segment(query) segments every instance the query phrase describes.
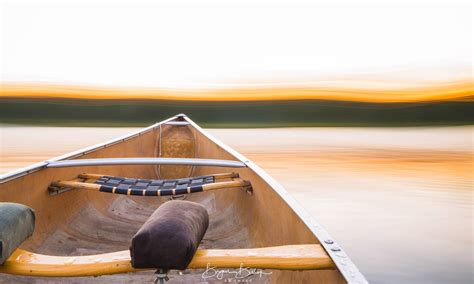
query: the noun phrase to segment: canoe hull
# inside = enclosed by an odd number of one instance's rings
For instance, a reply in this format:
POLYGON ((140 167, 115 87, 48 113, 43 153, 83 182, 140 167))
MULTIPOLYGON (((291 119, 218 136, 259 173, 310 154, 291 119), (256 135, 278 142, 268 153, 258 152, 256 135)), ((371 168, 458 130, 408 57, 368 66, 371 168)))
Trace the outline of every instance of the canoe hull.
MULTIPOLYGON (((245 190, 225 189, 187 195, 185 199, 205 205, 210 215, 210 226, 200 247, 222 249, 264 247, 297 244, 323 244, 340 269, 304 271, 267 270, 272 274, 252 276, 252 283, 343 283, 358 280, 366 282, 347 256, 343 255, 344 266, 353 270, 341 270, 341 263, 324 241, 319 241, 328 234, 313 221, 279 185, 252 162, 207 134, 189 119, 185 118, 189 125, 166 125, 165 121, 130 136, 83 151, 77 152, 67 158, 83 159, 125 157, 170 157, 172 147, 158 149, 166 137, 183 140, 181 144, 194 149, 187 149, 186 157, 213 159, 239 160, 248 164, 246 168, 224 168, 204 166, 178 166, 179 177, 206 175, 231 171, 238 172, 241 178, 252 181, 253 194, 249 195, 245 190), (179 128, 180 135, 170 135, 174 128, 179 128), (348 278, 349 271, 353 276, 348 278)), ((172 166, 134 165, 118 166, 95 166, 60 168, 39 167, 29 173, 4 176, 0 188, 0 201, 16 202, 30 206, 37 212, 36 229, 32 237, 22 245, 23 249, 49 255, 86 255, 126 250, 132 237, 151 213, 170 198, 166 197, 144 197, 120 196, 85 190, 74 189, 54 196, 49 195, 47 188, 53 181, 73 179, 82 173, 88 173, 153 179, 172 175, 172 166)), ((97 277, 93 281, 108 282, 150 281, 153 271, 97 277)), ((171 272, 170 279, 179 282, 190 282, 203 281, 202 270, 188 270, 182 275, 171 272)), ((0 282, 28 281, 26 277, 1 275, 0 282)), ((91 278, 75 278, 55 279, 59 281, 90 282, 91 278)), ((47 283, 51 278, 37 278, 47 283)))

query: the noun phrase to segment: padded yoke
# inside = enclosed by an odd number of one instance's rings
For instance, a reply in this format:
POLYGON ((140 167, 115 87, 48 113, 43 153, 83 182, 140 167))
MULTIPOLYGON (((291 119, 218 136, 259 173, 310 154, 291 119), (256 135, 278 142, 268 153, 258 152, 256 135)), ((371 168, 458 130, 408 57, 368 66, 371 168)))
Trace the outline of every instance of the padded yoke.
POLYGON ((13 203, 0 202, 0 264, 3 264, 8 257, 33 233, 35 225, 35 215, 33 210, 25 205, 13 203))
POLYGON ((132 239, 130 250, 133 268, 158 268, 167 270, 172 269, 176 269, 183 270, 187 268, 193 257, 208 227, 209 221, 209 217, 207 211, 203 205, 194 202, 173 200, 165 203, 158 208, 148 219, 132 239))

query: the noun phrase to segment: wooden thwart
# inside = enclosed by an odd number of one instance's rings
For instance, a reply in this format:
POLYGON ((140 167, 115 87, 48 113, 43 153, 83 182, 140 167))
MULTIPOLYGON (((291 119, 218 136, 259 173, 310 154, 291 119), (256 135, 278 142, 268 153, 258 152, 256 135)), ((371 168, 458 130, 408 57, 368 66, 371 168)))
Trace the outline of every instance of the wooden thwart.
MULTIPOLYGON (((294 270, 335 269, 335 264, 320 245, 311 244, 307 245, 293 245, 247 249, 214 249, 198 250, 187 269, 198 269, 210 267, 219 268, 244 268, 294 270)), ((30 276, 63 277, 95 276, 142 271, 132 268, 130 254, 128 250, 104 254, 84 256, 52 256, 37 254, 23 250, 17 249, 0 268, 0 273, 30 276)))
MULTIPOLYGON (((232 181, 225 182, 221 182, 202 185, 202 191, 206 191, 219 189, 224 188, 237 188, 246 187, 250 184, 246 181, 240 179, 232 181)), ((102 185, 98 184, 89 183, 72 181, 58 181, 51 184, 54 187, 59 187, 57 188, 66 187, 80 189, 87 189, 91 190, 100 191, 102 185)), ((160 192, 165 190, 157 190, 157 196, 161 196, 160 192)), ((174 192, 170 195, 177 195, 172 189, 168 189, 174 192)), ((189 188, 187 193, 191 193, 189 188)), ((111 192, 114 193, 116 192, 111 192)))

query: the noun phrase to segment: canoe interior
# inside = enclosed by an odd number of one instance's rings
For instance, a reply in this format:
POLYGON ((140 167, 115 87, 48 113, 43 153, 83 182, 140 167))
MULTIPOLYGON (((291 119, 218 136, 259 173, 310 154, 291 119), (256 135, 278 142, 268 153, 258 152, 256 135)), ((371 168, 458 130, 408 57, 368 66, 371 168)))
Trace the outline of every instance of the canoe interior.
MULTIPOLYGON (((200 248, 243 248, 262 247, 295 244, 319 244, 318 240, 302 221, 278 194, 259 176, 249 168, 230 168, 178 166, 131 165, 129 166, 98 166, 63 168, 46 168, 0 184, 0 201, 5 201, 21 203, 32 207, 36 213, 36 228, 33 236, 22 245, 23 249, 45 254, 66 256, 95 254, 128 249, 131 238, 154 210, 170 197, 141 197, 121 196, 85 190, 73 190, 53 196, 48 195, 48 186, 52 181, 73 179, 82 173, 90 173, 141 178, 175 178, 237 171, 242 178, 251 181, 254 191, 253 196, 240 189, 226 189, 190 194, 185 199, 204 204, 210 214, 210 224, 200 248)), ((220 159, 237 160, 233 156, 190 125, 162 125, 138 136, 83 155, 80 159, 123 157, 175 157, 220 159)), ((255 275, 249 278, 254 283, 345 283, 344 279, 337 269, 329 270, 299 271, 281 271, 273 270, 271 275, 262 277, 255 275)), ((92 280, 99 282, 153 282, 153 272, 141 272, 97 277, 92 280)), ((201 270, 188 270, 179 275, 176 271, 170 272, 170 283, 193 282, 203 282, 201 270)), ((75 282, 90 282, 92 278, 36 278, 34 282, 68 281, 75 282)), ((0 282, 30 282, 31 278, 18 276, 0 275, 0 282)), ((214 278, 207 281, 218 281, 214 278)))

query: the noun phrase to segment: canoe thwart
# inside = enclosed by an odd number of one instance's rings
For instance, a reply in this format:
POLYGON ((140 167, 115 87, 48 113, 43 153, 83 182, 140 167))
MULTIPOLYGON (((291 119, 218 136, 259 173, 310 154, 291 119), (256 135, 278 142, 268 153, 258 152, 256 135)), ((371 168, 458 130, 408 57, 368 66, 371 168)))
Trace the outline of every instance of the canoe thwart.
POLYGON ((238 173, 226 173, 211 175, 186 178, 160 180, 148 179, 130 178, 104 175, 90 174, 85 173, 78 176, 78 179, 70 181, 58 181, 51 183, 48 189, 51 195, 55 195, 73 189, 86 189, 109 193, 139 196, 173 196, 198 192, 227 188, 244 188, 248 193, 252 193, 252 188, 250 182, 239 178, 238 173))
POLYGON ((177 165, 200 166, 225 167, 241 168, 246 166, 246 164, 240 161, 230 160, 209 159, 189 158, 160 158, 152 157, 148 158, 142 157, 138 157, 134 158, 108 158, 86 159, 65 160, 53 161, 49 161, 45 167, 52 168, 72 167, 91 166, 99 166, 122 165, 177 165))
MULTIPOLYGON (((290 245, 260 248, 242 249, 201 249, 197 251, 187 269, 226 268, 245 268, 291 270, 302 270, 335 269, 334 263, 321 246, 316 244, 307 244, 303 245, 290 245)), ((30 276, 61 277, 72 277, 95 276, 142 271, 131 266, 130 252, 127 250, 103 254, 83 256, 53 256, 33 253, 18 248, 5 262, 0 268, 0 273, 30 276)))

